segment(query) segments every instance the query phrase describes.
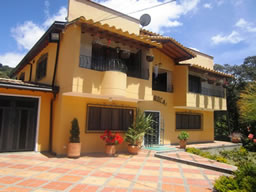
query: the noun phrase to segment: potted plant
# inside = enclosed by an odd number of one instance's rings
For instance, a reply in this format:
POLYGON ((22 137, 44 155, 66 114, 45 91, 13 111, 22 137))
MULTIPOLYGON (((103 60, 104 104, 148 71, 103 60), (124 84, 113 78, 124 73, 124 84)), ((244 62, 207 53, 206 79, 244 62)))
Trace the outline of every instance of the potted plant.
POLYGON ((72 123, 72 126, 70 132, 71 136, 70 137, 70 143, 68 145, 67 156, 71 158, 76 158, 80 157, 81 147, 80 138, 79 134, 80 136, 80 131, 78 121, 76 118, 74 118, 71 123, 72 123))
POLYGON ((180 148, 181 148, 185 149, 186 147, 188 137, 189 139, 189 135, 186 131, 182 131, 178 136, 178 138, 180 141, 180 148))
POLYGON ((223 79, 217 79, 216 83, 216 87, 217 86, 223 85, 224 81, 223 79))
POLYGON ((105 141, 105 151, 107 155, 112 156, 110 155, 115 155, 116 151, 116 145, 121 144, 123 141, 123 139, 118 133, 112 134, 113 133, 109 130, 105 130, 104 134, 99 137, 104 141, 105 141))
POLYGON ((214 84, 215 83, 216 79, 215 77, 208 77, 208 84, 214 84))
POLYGON ((144 113, 139 110, 138 110, 136 114, 136 118, 132 126, 128 128, 128 129, 125 135, 125 140, 128 144, 128 152, 132 154, 138 154, 139 150, 140 150, 143 139, 145 134, 152 134, 151 132, 153 131, 152 124, 154 121, 151 115, 146 116, 145 113, 144 113))
POLYGON ((242 134, 237 132, 235 132, 230 135, 231 139, 231 142, 236 143, 240 143, 241 142, 242 134))
POLYGON ((121 58, 124 59, 128 59, 130 56, 130 52, 125 50, 124 49, 121 53, 121 58))
POLYGON ((223 85, 222 83, 223 88, 227 88, 228 86, 228 81, 226 80, 224 80, 223 85))
POLYGON ((152 62, 154 60, 154 56, 152 55, 148 55, 147 54, 146 59, 148 62, 152 62))

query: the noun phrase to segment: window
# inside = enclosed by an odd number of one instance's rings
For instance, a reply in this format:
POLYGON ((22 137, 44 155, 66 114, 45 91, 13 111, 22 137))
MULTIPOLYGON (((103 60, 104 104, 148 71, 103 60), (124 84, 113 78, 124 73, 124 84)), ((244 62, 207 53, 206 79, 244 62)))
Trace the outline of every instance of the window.
POLYGON ((157 75, 154 72, 152 75, 152 89, 154 90, 166 92, 172 92, 172 75, 171 71, 163 70, 164 69, 159 69, 159 71, 157 75))
POLYGON ((37 63, 36 76, 36 80, 38 81, 42 79, 42 78, 46 76, 47 64, 47 62, 48 54, 43 54, 45 55, 42 55, 39 59, 37 63))
POLYGON ((176 129, 201 129, 201 115, 199 114, 190 114, 180 113, 176 113, 176 129))
POLYGON ((132 125, 134 116, 134 109, 130 108, 118 108, 95 106, 88 106, 87 123, 87 127, 88 131, 103 131, 107 129, 112 130, 127 131, 128 127, 132 125))
POLYGON ((200 77, 189 75, 189 92, 197 93, 201 93, 201 81, 200 77))
POLYGON ((24 81, 25 79, 25 72, 22 72, 19 78, 19 80, 24 81))

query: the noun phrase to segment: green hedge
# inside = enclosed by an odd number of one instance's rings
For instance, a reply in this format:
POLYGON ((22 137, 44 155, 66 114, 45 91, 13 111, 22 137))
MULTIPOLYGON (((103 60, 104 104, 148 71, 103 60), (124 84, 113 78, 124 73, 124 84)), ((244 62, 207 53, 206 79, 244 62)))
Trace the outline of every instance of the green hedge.
POLYGON ((256 192, 256 164, 251 162, 249 162, 240 165, 237 171, 234 172, 234 175, 230 176, 222 176, 218 179, 216 180, 214 185, 214 189, 219 192, 256 192))

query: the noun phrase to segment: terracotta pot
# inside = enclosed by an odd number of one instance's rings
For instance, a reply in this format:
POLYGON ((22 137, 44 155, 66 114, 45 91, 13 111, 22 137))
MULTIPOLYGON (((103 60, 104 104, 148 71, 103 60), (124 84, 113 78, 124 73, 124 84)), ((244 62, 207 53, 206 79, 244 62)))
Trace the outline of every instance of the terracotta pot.
POLYGON ((106 145, 105 148, 105 153, 110 156, 115 155, 116 151, 116 146, 114 145, 106 145))
POLYGON ((180 140, 180 148, 185 149, 186 147, 187 141, 185 140, 180 140))
POLYGON ((81 143, 69 143, 68 146, 67 152, 67 156, 71 158, 76 158, 80 157, 81 147, 81 143))
POLYGON ((231 138, 231 142, 234 143, 240 143, 241 141, 241 139, 239 138, 231 138))
POLYGON ((128 152, 131 154, 137 155, 140 150, 140 146, 136 145, 128 145, 128 152))
POLYGON ((152 55, 148 55, 147 54, 146 59, 148 62, 152 62, 154 60, 154 56, 152 55))

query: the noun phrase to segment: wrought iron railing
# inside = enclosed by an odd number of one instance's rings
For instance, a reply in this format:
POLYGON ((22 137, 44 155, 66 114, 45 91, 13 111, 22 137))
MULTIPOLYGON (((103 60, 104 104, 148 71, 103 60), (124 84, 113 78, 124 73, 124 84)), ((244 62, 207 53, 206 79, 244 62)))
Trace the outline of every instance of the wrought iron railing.
POLYGON ((120 59, 113 58, 109 59, 106 59, 102 57, 93 57, 82 55, 80 55, 80 61, 79 66, 83 68, 86 68, 95 70, 100 71, 117 71, 125 73, 127 73, 127 67, 124 62, 120 59))
POLYGON ((225 93, 223 88, 217 88, 219 87, 213 88, 208 88, 202 87, 201 90, 201 94, 209 96, 221 97, 225 97, 225 93))

